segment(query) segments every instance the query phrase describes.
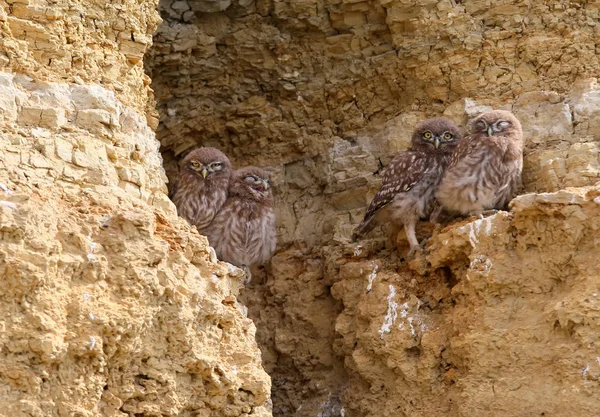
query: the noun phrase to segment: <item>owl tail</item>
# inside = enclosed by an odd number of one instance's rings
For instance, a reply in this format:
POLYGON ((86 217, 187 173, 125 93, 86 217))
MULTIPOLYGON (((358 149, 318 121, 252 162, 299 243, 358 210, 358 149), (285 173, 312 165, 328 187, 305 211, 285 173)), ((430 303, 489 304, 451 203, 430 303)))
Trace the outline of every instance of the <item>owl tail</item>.
POLYGON ((372 221, 374 217, 371 217, 362 221, 356 228, 353 232, 352 237, 352 242, 357 242, 358 238, 362 237, 371 231, 375 226, 375 222, 372 221))

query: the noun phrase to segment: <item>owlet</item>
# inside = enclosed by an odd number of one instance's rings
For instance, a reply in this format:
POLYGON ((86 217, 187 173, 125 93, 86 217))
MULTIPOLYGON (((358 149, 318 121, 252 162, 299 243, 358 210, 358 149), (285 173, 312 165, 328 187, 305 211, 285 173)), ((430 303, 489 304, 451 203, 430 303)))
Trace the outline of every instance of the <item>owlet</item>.
POLYGON ((415 235, 415 227, 418 219, 430 216, 435 204, 434 193, 450 160, 453 151, 462 138, 461 132, 453 122, 444 118, 433 118, 421 122, 416 128, 412 136, 412 148, 397 155, 386 169, 381 187, 370 204, 363 221, 354 231, 353 240, 367 233, 377 225, 389 222, 396 226, 404 226, 410 247, 409 258, 413 256, 416 250, 422 250, 415 235))
POLYGON ((196 225, 199 231, 204 234, 206 228, 227 199, 229 182, 232 171, 231 163, 225 154, 218 149, 207 147, 202 147, 192 151, 180 162, 178 178, 171 192, 171 199, 177 207, 178 214, 191 224, 196 225))
POLYGON ((523 134, 520 122, 510 111, 496 110, 481 114, 470 122, 465 139, 460 143, 452 157, 450 164, 436 193, 437 198, 441 205, 449 211, 466 215, 477 215, 481 217, 485 210, 504 208, 515 195, 520 187, 523 162, 523 134))

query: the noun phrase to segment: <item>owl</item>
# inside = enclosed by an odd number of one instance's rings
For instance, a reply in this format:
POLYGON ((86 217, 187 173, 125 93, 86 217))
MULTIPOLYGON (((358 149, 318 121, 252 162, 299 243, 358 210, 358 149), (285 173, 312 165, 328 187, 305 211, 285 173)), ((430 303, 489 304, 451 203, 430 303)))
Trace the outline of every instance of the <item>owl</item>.
POLYGON ((215 250, 220 259, 246 269, 247 273, 250 266, 264 264, 270 259, 276 249, 276 238, 275 215, 273 207, 273 199, 267 173, 262 169, 255 167, 246 167, 234 171, 231 178, 229 188, 229 196, 206 230, 206 234, 211 245, 215 250))
POLYGON ((170 196, 177 208, 178 214, 192 224, 197 226, 198 230, 202 233, 211 222, 218 211, 227 199, 229 183, 232 171, 231 163, 225 154, 218 149, 207 147, 202 147, 191 151, 179 164, 179 174, 170 196))
POLYGON ((442 207, 451 212, 482 217, 482 213, 490 209, 495 210, 504 208, 515 195, 520 187, 523 162, 523 134, 521 124, 510 111, 496 110, 481 114, 470 122, 465 139, 458 145, 436 193, 436 197, 442 207))
POLYGON ((444 118, 433 118, 421 122, 416 128, 412 136, 412 148, 396 156, 385 171, 381 187, 374 197, 368 208, 363 221, 355 230, 353 234, 353 241, 372 230, 376 225, 390 222, 395 226, 403 225, 410 245, 409 259, 413 256, 416 250, 422 250, 416 238, 415 229, 416 224, 419 219, 430 215, 435 205, 434 193, 451 158, 452 153, 462 138, 461 132, 453 122, 444 118))

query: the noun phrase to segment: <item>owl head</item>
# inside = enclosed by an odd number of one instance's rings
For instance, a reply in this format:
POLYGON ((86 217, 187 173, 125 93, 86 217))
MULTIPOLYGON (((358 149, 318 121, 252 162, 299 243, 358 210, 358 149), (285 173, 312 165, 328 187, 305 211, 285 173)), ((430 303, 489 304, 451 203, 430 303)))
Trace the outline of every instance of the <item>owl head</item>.
POLYGON ((250 166, 235 170, 232 175, 229 192, 233 195, 238 195, 245 198, 261 202, 266 202, 272 199, 272 192, 268 174, 265 170, 257 167, 250 166))
POLYGON ((515 139, 522 138, 522 128, 519 121, 511 112, 502 110, 493 110, 480 115, 471 121, 469 125, 470 134, 480 134, 488 137, 497 136, 514 137, 515 139))
POLYGON ((218 149, 209 147, 201 147, 190 152, 180 163, 180 172, 184 172, 195 176, 197 180, 210 182, 218 178, 228 178, 231 174, 232 167, 228 157, 218 149))
POLYGON ((413 132, 412 141, 412 145, 413 149, 427 152, 452 153, 462 138, 462 133, 455 123, 445 118, 438 117, 425 120, 418 125, 413 132))

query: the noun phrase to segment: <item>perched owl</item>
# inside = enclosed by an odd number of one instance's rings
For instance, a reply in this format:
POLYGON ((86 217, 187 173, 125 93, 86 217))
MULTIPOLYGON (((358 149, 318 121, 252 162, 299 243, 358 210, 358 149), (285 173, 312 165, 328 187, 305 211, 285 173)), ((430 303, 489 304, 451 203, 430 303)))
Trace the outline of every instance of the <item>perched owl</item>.
POLYGON ((217 149, 208 147, 202 147, 192 151, 180 162, 178 178, 172 190, 170 196, 177 208, 178 214, 192 224, 197 226, 198 230, 202 233, 211 222, 218 211, 227 199, 229 183, 232 171, 231 163, 225 154, 217 149))
POLYGON ((457 148, 436 193, 436 197, 440 204, 449 211, 467 215, 477 215, 481 217, 485 210, 504 208, 520 188, 523 162, 523 135, 521 124, 513 114, 507 111, 497 110, 481 114, 469 123, 467 135, 457 148))
POLYGON ((230 180, 229 197, 206 230, 206 234, 217 255, 220 259, 241 267, 248 267, 262 264, 268 261, 274 253, 276 245, 276 239, 275 216, 273 208, 273 200, 267 174, 264 170, 256 167, 246 167, 234 171, 230 180))
POLYGON ((362 222, 353 233, 353 241, 373 229, 376 225, 391 221, 395 225, 403 225, 411 248, 408 257, 412 257, 416 251, 421 249, 417 240, 414 227, 419 219, 430 215, 435 203, 434 193, 451 158, 452 153, 462 137, 460 130, 453 122, 444 118, 433 118, 421 122, 416 128, 412 136, 412 148, 395 156, 386 170, 382 182, 382 186, 373 199, 362 222))

